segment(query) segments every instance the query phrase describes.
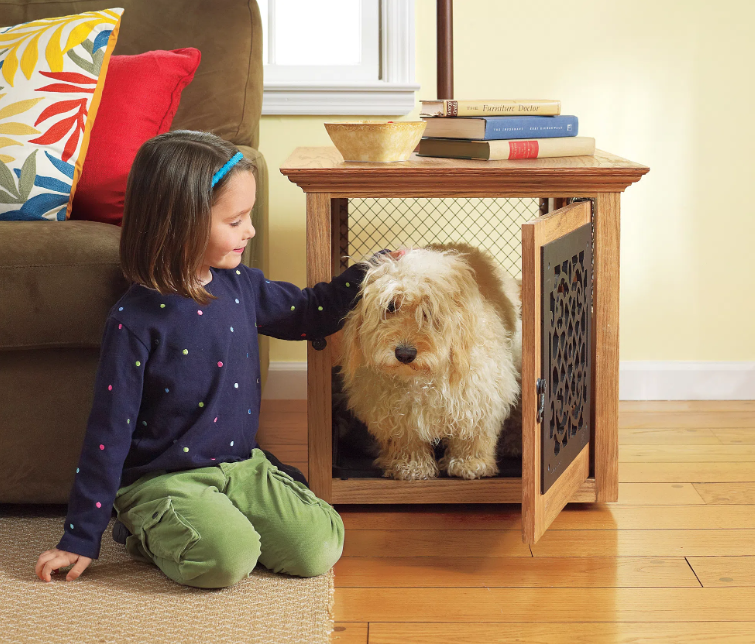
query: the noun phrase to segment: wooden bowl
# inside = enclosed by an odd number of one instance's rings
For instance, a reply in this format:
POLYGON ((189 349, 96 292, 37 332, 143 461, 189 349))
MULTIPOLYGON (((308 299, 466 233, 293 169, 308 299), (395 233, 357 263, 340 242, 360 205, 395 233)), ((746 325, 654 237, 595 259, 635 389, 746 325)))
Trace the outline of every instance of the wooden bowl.
POLYGON ((406 161, 419 142, 426 126, 425 121, 368 121, 345 121, 324 123, 326 129, 335 146, 347 162, 373 162, 382 163, 406 161))

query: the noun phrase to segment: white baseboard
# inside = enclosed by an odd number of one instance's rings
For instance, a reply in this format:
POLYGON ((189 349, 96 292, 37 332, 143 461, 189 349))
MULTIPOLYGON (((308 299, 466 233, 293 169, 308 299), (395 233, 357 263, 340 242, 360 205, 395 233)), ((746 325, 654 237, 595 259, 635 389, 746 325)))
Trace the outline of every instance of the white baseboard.
POLYGON ((755 362, 671 361, 620 361, 619 396, 620 400, 748 400, 755 399, 755 362))
MULTIPOLYGON (((755 399, 755 362, 706 362, 684 361, 621 361, 620 365, 619 398, 623 400, 746 400, 755 399)), ((307 399, 307 362, 271 362, 263 399, 307 399)))

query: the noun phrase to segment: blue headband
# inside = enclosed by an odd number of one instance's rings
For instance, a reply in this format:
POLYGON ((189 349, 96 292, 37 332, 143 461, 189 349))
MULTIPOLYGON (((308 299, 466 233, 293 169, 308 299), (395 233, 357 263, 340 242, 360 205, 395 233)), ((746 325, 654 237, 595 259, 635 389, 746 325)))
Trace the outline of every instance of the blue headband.
POLYGON ((237 152, 223 167, 214 174, 211 187, 212 189, 218 183, 237 162, 243 158, 243 154, 241 152, 237 152))

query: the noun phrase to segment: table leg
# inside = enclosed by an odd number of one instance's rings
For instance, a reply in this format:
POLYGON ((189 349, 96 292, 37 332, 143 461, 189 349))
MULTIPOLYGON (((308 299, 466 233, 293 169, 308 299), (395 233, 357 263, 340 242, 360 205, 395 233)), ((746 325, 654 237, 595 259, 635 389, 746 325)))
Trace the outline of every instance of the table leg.
MULTIPOLYGON (((308 477, 311 490, 321 499, 330 502, 332 478, 332 405, 331 382, 331 349, 329 345, 320 351, 314 349, 308 341, 307 354, 308 362, 307 383, 308 451, 308 477)), ((331 201, 329 193, 307 193, 306 240, 307 284, 310 288, 318 283, 331 281, 331 201)))
POLYGON ((593 382, 593 404, 594 467, 598 502, 614 502, 618 500, 618 413, 619 391, 619 276, 620 254, 620 193, 601 193, 596 196, 594 219, 593 328, 594 340, 592 348, 593 382))

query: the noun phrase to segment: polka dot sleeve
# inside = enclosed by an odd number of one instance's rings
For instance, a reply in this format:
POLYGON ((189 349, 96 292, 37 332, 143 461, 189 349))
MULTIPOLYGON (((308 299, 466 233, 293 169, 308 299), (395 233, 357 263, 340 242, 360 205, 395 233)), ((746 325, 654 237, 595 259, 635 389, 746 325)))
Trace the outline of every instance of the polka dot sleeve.
POLYGON ((63 536, 56 548, 96 559, 99 555, 102 534, 110 521, 112 507, 120 482, 123 465, 129 451, 132 437, 141 403, 144 375, 150 352, 143 342, 126 327, 124 323, 112 316, 106 320, 100 352, 100 359, 95 378, 92 406, 69 500, 63 536))
POLYGON ((351 266, 329 283, 321 282, 310 288, 302 289, 288 282, 267 280, 259 269, 247 268, 255 304, 255 313, 258 330, 262 334, 286 340, 305 340, 324 337, 333 334, 342 328, 344 319, 357 300, 361 283, 367 268, 366 264, 360 263, 351 266))

